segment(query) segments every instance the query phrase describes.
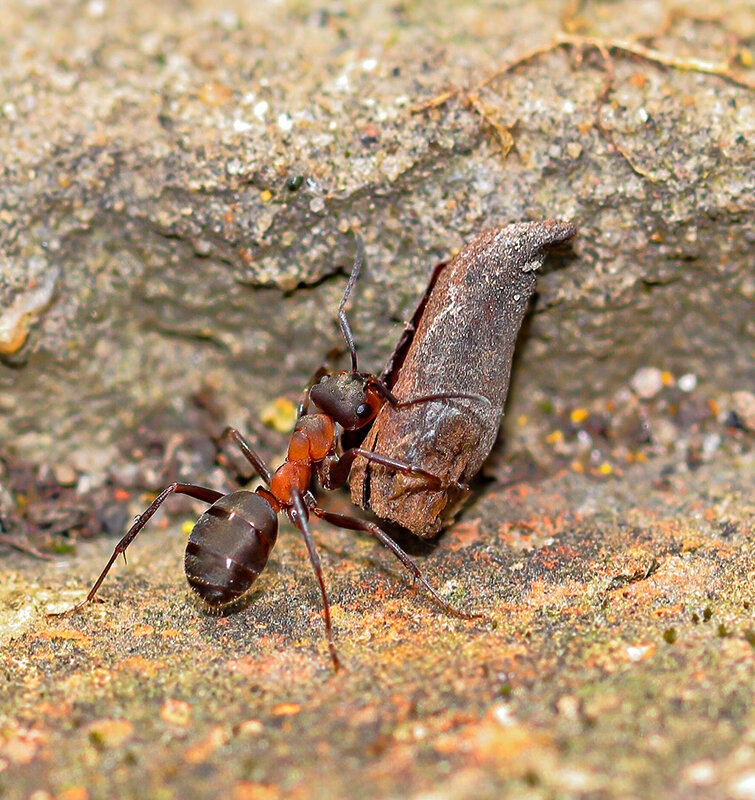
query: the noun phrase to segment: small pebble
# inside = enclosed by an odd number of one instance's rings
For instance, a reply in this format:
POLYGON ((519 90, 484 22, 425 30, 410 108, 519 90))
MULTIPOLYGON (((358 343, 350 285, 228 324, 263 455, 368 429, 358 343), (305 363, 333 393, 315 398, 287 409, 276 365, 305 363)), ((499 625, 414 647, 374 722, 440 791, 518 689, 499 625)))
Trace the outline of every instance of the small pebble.
POLYGON ((174 725, 185 727, 191 722, 192 714, 192 709, 189 703, 171 698, 167 698, 164 702, 160 710, 160 716, 164 721, 174 725))
POLYGON ((297 408, 291 401, 286 398, 281 397, 267 404, 260 413, 260 420, 267 426, 282 433, 289 433, 292 429, 296 419, 297 408))
POLYGON ((581 408, 577 408, 572 410, 570 414, 570 419, 572 423, 578 424, 585 421, 589 415, 587 409, 581 408))
POLYGON ((62 486, 72 486, 76 483, 78 476, 77 471, 70 465, 61 463, 53 466, 53 473, 57 482, 62 486))
POLYGON ((233 93, 231 87, 225 84, 215 81, 208 81, 202 85, 199 91, 199 99, 203 104, 211 106, 219 106, 224 104, 231 99, 233 93))
POLYGON ((630 380, 630 385, 637 396, 643 399, 648 399, 652 398, 660 392, 664 385, 663 372, 656 367, 644 367, 637 370, 630 380))
POLYGON ((702 454, 709 459, 714 454, 721 444, 723 438, 717 433, 709 433, 704 436, 702 444, 702 454))
POLYGON ((14 411, 18 405, 18 401, 17 397, 9 392, 0 392, 0 412, 4 412, 8 413, 14 411))
POLYGON ((741 421, 744 427, 755 432, 755 394, 747 391, 738 391, 733 393, 732 398, 732 403, 733 409, 741 421))
POLYGON ((693 391, 697 386, 697 376, 691 372, 682 376, 678 379, 677 384, 681 391, 688 393, 693 391))
POLYGON ((132 737, 134 730, 133 724, 129 721, 124 719, 101 719, 90 723, 87 727, 90 740, 95 746, 102 749, 109 748, 116 748, 121 746, 132 737))

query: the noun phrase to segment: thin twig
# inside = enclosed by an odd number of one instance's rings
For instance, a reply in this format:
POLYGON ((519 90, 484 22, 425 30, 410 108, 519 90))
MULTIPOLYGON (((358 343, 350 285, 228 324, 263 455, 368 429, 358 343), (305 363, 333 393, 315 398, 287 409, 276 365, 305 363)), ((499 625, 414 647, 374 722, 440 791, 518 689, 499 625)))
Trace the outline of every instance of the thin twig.
POLYGON ((418 113, 441 106, 457 95, 472 96, 482 88, 505 74, 534 59, 564 46, 583 48, 596 48, 604 57, 611 52, 618 52, 681 71, 689 71, 718 76, 732 83, 751 89, 755 89, 755 81, 744 76, 735 74, 728 63, 694 58, 683 58, 641 45, 629 40, 606 40, 596 37, 570 34, 559 30, 551 42, 528 51, 501 67, 466 91, 459 88, 448 90, 411 109, 411 113, 418 113))

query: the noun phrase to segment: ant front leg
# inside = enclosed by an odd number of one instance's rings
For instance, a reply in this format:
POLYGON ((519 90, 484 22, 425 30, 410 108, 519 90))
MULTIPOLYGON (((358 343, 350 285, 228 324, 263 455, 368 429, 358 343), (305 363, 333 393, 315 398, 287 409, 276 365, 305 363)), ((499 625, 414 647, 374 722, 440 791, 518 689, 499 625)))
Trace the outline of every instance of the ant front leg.
POLYGON ((315 506, 311 509, 314 514, 325 521, 337 527, 350 530, 363 531, 372 535, 393 553, 414 578, 420 581, 428 592, 447 614, 468 620, 484 618, 483 614, 470 614, 460 611, 444 601, 433 587, 428 582, 419 568, 399 545, 375 523, 336 513, 326 511, 315 506))
POLYGON ((138 517, 133 525, 117 544, 109 560, 84 600, 66 611, 58 613, 49 614, 50 617, 67 617, 75 613, 84 606, 93 601, 97 592, 118 556, 123 553, 170 494, 184 494, 211 505, 224 495, 220 492, 191 484, 173 483, 162 491, 142 514, 138 517))
POLYGON ((360 456, 372 462, 391 469, 397 472, 422 479, 427 484, 423 488, 432 491, 439 491, 451 487, 461 491, 466 491, 468 487, 464 484, 454 481, 448 482, 436 475, 425 470, 411 465, 403 461, 357 447, 348 450, 339 457, 335 456, 329 461, 325 459, 322 463, 320 478, 326 491, 343 487, 348 479, 351 468, 355 459, 360 456))

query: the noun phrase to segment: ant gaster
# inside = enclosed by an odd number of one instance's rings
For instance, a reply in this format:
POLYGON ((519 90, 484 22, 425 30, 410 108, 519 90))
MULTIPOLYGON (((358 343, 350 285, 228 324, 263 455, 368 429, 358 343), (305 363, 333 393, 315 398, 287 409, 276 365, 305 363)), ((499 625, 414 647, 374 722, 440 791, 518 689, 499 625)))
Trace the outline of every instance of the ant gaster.
POLYGON ((338 321, 351 357, 351 370, 323 374, 324 366, 315 375, 303 395, 285 461, 273 473, 238 430, 227 427, 220 441, 232 439, 265 483, 254 491, 238 490, 226 494, 201 486, 175 482, 164 489, 138 518, 116 546, 110 558, 85 599, 67 611, 51 616, 68 616, 92 601, 116 559, 127 548, 170 494, 183 494, 210 504, 191 530, 185 553, 185 573, 191 588, 210 606, 216 609, 231 603, 245 593, 265 567, 277 537, 278 513, 283 512, 302 534, 321 593, 328 646, 335 669, 339 667, 322 570, 310 529, 310 514, 338 527, 369 533, 390 550, 447 613, 467 620, 478 616, 463 613, 443 601, 408 555, 376 523, 320 509, 310 489, 314 473, 326 491, 345 486, 353 461, 359 457, 421 479, 428 489, 444 489, 443 480, 419 467, 357 447, 338 453, 340 431, 355 431, 371 422, 386 402, 396 409, 420 403, 457 399, 490 402, 477 394, 439 393, 400 402, 378 378, 358 370, 356 349, 344 309, 363 262, 364 250, 361 238, 356 236, 357 252, 350 278, 338 308, 338 321), (318 409, 310 413, 310 402, 318 409))

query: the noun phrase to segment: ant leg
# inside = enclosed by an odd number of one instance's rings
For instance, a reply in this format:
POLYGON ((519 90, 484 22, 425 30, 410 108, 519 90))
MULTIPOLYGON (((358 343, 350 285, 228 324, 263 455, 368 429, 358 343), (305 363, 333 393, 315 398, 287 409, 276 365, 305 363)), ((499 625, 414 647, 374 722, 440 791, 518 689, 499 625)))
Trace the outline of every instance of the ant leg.
POLYGON ((334 526, 350 530, 363 531, 373 535, 398 558, 415 579, 419 580, 436 602, 450 615, 469 620, 483 618, 485 615, 462 612, 445 602, 427 581, 419 568, 398 544, 375 523, 336 513, 326 511, 318 507, 313 507, 312 511, 315 515, 334 526))
POLYGON ((221 446, 227 439, 232 439, 239 448, 244 456, 250 463, 265 483, 269 486, 272 475, 262 459, 251 446, 242 434, 236 429, 230 426, 225 429, 218 442, 221 446))
POLYGON ((325 365, 323 364, 313 375, 310 381, 300 397, 299 401, 297 405, 296 422, 308 413, 310 400, 310 389, 323 375, 328 373, 325 370, 325 365))
POLYGON ((309 512, 303 497, 299 492, 294 490, 292 494, 293 508, 288 514, 291 521, 302 533, 308 552, 311 564, 318 582, 322 598, 324 619, 328 646, 335 670, 339 670, 340 662, 334 645, 329 604, 324 583, 320 561, 314 544, 309 526, 309 512))
POLYGON ((470 400, 492 408, 490 399, 478 393, 470 393, 442 392, 410 399, 408 400, 399 400, 382 380, 374 378, 371 383, 393 408, 398 409, 422 403, 436 401, 464 399, 470 400))
POLYGON ((191 484, 173 483, 162 491, 142 514, 138 516, 133 525, 117 544, 109 560, 84 600, 66 611, 58 613, 49 614, 50 617, 67 617, 73 614, 92 601, 113 564, 118 556, 123 553, 170 494, 185 494, 198 500, 212 504, 225 495, 220 492, 191 484))
POLYGON ((456 481, 446 482, 437 475, 399 460, 390 457, 357 447, 346 451, 337 460, 330 464, 322 476, 323 486, 326 490, 336 489, 344 486, 348 479, 351 468, 355 459, 360 456, 368 460, 401 473, 424 479, 427 484, 426 489, 432 491, 439 491, 451 486, 461 491, 466 491, 468 487, 464 484, 456 481))

